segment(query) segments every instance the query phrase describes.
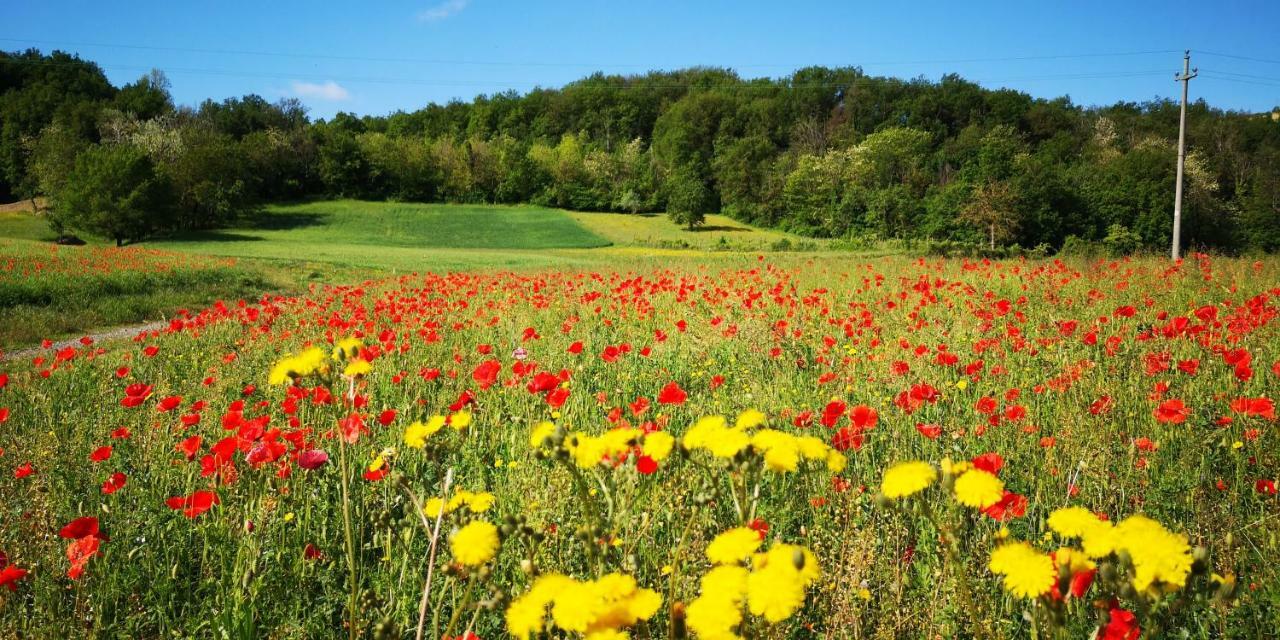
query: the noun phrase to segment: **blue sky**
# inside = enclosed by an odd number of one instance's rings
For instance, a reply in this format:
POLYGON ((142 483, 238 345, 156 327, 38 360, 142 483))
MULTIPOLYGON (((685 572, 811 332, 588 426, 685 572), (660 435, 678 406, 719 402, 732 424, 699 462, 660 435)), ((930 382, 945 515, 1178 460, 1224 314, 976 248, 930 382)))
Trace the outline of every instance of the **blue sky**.
POLYGON ((595 71, 633 73, 698 65, 729 66, 744 76, 783 76, 804 65, 861 65, 869 74, 936 79, 951 71, 990 87, 1010 87, 1043 97, 1066 95, 1086 105, 1178 95, 1173 75, 1181 66, 1181 49, 1190 48, 1202 75, 1191 83, 1192 96, 1225 108, 1264 112, 1280 104, 1280 1, 1230 2, 912 2, 646 2, 546 2, 498 0, 395 0, 363 2, 196 2, 9 0, 0 11, 0 49, 63 49, 101 63, 115 84, 128 83, 154 66, 167 72, 180 105, 255 92, 271 100, 297 95, 316 117, 328 117, 341 110, 364 114, 384 114, 483 93, 560 85, 595 71))

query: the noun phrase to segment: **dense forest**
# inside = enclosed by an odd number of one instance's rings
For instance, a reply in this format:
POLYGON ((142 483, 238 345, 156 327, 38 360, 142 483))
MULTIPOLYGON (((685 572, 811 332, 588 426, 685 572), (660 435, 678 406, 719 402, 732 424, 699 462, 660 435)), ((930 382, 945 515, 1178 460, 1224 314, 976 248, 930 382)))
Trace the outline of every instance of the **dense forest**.
MULTIPOLYGON (((661 211, 692 227, 709 211, 810 236, 873 242, 894 238, 1058 249, 1065 243, 1104 243, 1118 249, 1166 249, 1170 242, 1179 106, 1167 100, 1083 108, 1064 97, 1046 101, 1012 90, 988 90, 952 74, 935 81, 867 76, 858 67, 802 69, 783 79, 743 79, 729 69, 697 68, 632 76, 595 74, 560 88, 501 93, 377 117, 344 114, 312 122, 298 100, 271 103, 256 95, 175 107, 164 74, 156 71, 117 89, 96 64, 66 53, 0 52, 0 201, 47 196, 49 223, 58 232, 86 231, 125 242, 163 231, 219 227, 237 222, 265 202, 324 196, 421 201, 531 203, 574 209, 630 212, 661 211)), ((1199 100, 1189 107, 1183 238, 1188 247, 1233 251, 1280 250, 1280 113, 1250 114, 1218 110, 1199 100)))

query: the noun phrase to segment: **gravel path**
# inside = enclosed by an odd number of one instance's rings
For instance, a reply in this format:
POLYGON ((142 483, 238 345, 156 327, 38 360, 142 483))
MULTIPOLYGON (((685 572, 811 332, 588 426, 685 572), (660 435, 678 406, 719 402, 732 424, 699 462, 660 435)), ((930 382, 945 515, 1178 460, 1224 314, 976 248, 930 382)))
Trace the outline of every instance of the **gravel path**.
MULTIPOLYGON (((95 344, 119 340, 130 339, 142 332, 152 331, 162 329, 168 326, 168 321, 157 321, 143 324, 122 326, 95 333, 88 334, 95 344)), ((0 360, 23 360, 32 358, 47 350, 39 346, 18 349, 0 354, 0 360)), ((53 352, 70 346, 78 348, 82 346, 79 338, 55 342, 47 352, 53 352)))

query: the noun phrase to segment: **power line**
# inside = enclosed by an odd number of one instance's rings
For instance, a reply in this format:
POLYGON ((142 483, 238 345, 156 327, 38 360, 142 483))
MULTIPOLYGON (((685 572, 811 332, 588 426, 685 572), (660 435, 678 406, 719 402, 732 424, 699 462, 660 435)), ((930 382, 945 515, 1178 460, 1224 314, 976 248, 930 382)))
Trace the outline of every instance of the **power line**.
POLYGON ((1280 77, 1259 76, 1257 75, 1223 71, 1215 70, 1205 70, 1219 75, 1269 81, 1276 82, 1280 82, 1280 77))
POLYGON ((1247 80, 1221 76, 1210 74, 1203 75, 1203 79, 1222 81, 1258 86, 1269 87, 1280 87, 1280 83, 1247 80))
POLYGON ((1270 64, 1280 64, 1280 60, 1260 58, 1233 54, 1215 52, 1200 50, 1196 50, 1198 54, 1249 61, 1270 64))

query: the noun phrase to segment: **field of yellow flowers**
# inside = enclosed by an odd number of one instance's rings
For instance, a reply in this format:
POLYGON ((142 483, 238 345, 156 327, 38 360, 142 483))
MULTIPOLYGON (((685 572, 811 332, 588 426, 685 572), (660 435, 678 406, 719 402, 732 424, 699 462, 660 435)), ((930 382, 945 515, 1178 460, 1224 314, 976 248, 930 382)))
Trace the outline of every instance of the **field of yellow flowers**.
POLYGON ((1280 386, 1280 263, 1198 256, 1177 264, 1155 259, 1079 262, 784 257, 752 255, 711 263, 625 264, 606 270, 401 275, 347 286, 313 285, 307 294, 220 302, 116 348, 85 343, 0 365, 0 637, 401 638, 1006 638, 1273 637, 1280 622, 1280 570, 1276 569, 1279 455, 1274 401, 1280 386))

